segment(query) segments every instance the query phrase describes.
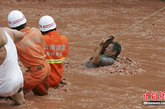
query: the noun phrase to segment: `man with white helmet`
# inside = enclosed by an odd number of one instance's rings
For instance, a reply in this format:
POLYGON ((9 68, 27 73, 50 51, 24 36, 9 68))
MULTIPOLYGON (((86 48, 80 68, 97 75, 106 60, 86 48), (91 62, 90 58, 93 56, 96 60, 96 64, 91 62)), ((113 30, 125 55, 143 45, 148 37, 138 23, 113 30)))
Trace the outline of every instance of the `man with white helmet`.
POLYGON ((40 95, 38 96, 47 95, 48 93, 48 87, 49 89, 48 79, 50 71, 50 67, 49 64, 46 59, 46 53, 45 55, 44 45, 45 43, 42 37, 42 35, 40 31, 36 28, 34 28, 26 27, 26 23, 27 21, 23 13, 17 10, 14 10, 10 12, 8 16, 8 23, 10 28, 18 30, 24 33, 25 33, 25 37, 19 42, 16 45, 18 53, 19 58, 20 60, 26 68, 27 69, 23 76, 24 76, 24 88, 23 86, 24 94, 25 94, 31 90, 32 90, 35 95, 40 95))
POLYGON ((25 101, 22 88, 23 88, 23 76, 20 68, 18 64, 18 60, 16 47, 14 43, 15 41, 15 43, 21 40, 24 36, 25 35, 21 32, 7 28, 2 28, 0 27, 0 63, 0 99, 10 98, 10 99, 14 101, 14 103, 20 105, 25 103, 25 101))
POLYGON ((64 83, 60 80, 62 79, 63 67, 62 62, 63 64, 64 60, 68 53, 69 52, 68 47, 68 40, 66 36, 62 35, 59 34, 56 30, 56 24, 54 20, 51 16, 46 15, 46 16, 41 17, 39 21, 39 28, 41 32, 43 35, 44 39, 46 43, 45 48, 46 53, 49 64, 50 64, 51 70, 49 78, 49 83, 50 87, 58 88, 59 83, 64 83))

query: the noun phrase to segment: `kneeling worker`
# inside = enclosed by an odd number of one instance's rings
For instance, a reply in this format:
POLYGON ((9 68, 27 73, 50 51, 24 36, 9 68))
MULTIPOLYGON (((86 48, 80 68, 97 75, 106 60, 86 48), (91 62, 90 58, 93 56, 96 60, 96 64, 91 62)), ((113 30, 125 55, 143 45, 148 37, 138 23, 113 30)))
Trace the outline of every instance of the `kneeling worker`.
POLYGON ((54 20, 51 16, 46 15, 46 16, 41 17, 39 22, 39 26, 40 30, 43 35, 43 37, 46 43, 45 48, 46 53, 49 64, 50 64, 51 70, 49 78, 49 83, 50 87, 52 87, 57 88, 59 85, 59 83, 64 83, 60 80, 62 79, 63 67, 63 63, 67 55, 69 50, 68 49, 68 41, 67 37, 58 33, 56 29, 56 24, 54 20))
POLYGON ((48 79, 50 71, 50 67, 49 64, 46 59, 46 53, 45 55, 44 45, 45 43, 42 37, 42 35, 39 29, 35 28, 26 27, 26 19, 22 12, 21 12, 17 10, 14 10, 10 12, 8 16, 8 23, 11 28, 14 29, 18 30, 24 33, 25 33, 25 35, 23 39, 19 42, 16 45, 18 53, 19 58, 22 63, 27 69, 23 76, 24 76, 24 88, 23 86, 24 94, 25 94, 31 90, 32 90, 34 94, 40 96, 49 94, 48 93, 48 87, 49 89, 48 79))
POLYGON ((18 64, 18 59, 16 47, 14 43, 15 43, 21 40, 24 36, 25 35, 21 32, 7 28, 1 28, 0 26, 0 99, 10 98, 15 104, 20 105, 25 103, 25 101, 22 88, 23 88, 23 77, 22 72, 18 64))

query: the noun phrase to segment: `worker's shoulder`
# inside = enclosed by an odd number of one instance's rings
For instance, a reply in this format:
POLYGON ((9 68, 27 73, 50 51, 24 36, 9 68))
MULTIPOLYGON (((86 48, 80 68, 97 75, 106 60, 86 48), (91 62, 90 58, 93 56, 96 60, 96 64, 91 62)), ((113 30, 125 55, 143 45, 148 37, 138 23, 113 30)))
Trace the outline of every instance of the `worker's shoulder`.
POLYGON ((31 27, 33 28, 30 28, 30 30, 35 31, 41 31, 37 28, 35 27, 31 27))
POLYGON ((11 37, 13 38, 15 34, 16 36, 22 34, 22 32, 18 31, 17 30, 6 27, 1 28, 3 29, 3 31, 7 32, 10 36, 11 37))
POLYGON ((64 35, 60 35, 60 38, 67 40, 69 39, 64 35))
POLYGON ((38 35, 41 36, 42 36, 42 34, 38 28, 33 27, 29 29, 31 30, 27 32, 32 35, 37 35, 38 37, 38 35))
POLYGON ((9 33, 14 33, 12 32, 16 33, 14 32, 21 33, 20 31, 6 27, 1 28, 6 32, 9 33))

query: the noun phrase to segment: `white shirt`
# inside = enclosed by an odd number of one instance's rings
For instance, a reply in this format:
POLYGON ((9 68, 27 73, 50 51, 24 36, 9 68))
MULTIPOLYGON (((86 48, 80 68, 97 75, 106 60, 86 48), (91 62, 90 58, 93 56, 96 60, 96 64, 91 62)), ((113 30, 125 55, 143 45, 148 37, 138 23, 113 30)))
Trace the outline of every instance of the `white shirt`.
POLYGON ((19 89, 23 87, 23 77, 22 72, 18 64, 18 59, 16 47, 13 41, 7 32, 5 32, 5 33, 7 40, 7 44, 4 46, 6 50, 6 57, 4 61, 0 66, 0 96, 6 97, 14 95, 19 89))

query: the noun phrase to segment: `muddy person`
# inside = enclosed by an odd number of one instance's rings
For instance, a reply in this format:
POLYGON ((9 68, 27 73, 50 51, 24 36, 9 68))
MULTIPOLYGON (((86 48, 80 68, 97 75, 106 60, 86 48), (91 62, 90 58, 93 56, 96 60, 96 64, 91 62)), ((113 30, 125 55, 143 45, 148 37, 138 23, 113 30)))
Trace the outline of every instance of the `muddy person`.
POLYGON ((97 46, 94 51, 93 56, 93 57, 89 59, 89 61, 85 63, 85 66, 88 68, 94 68, 104 66, 112 65, 120 53, 121 51, 121 45, 117 42, 113 41, 114 37, 112 36, 111 36, 105 40, 102 40, 97 46))
POLYGON ((58 88, 59 85, 64 84, 65 84, 62 80, 63 67, 63 63, 69 51, 68 48, 68 40, 66 36, 62 35, 59 34, 56 29, 56 24, 54 20, 51 16, 46 15, 46 16, 41 17, 39 21, 39 28, 41 32, 43 35, 45 42, 46 42, 45 49, 47 57, 49 63, 51 68, 51 72, 49 78, 50 81, 49 82, 50 87, 58 88))
POLYGON ((15 104, 20 105, 25 103, 25 101, 22 88, 23 88, 23 77, 22 72, 20 68, 18 63, 18 59, 16 47, 14 43, 15 43, 21 40, 24 36, 25 35, 21 32, 14 30, 13 30, 9 28, 2 28, 0 27, 0 63, 0 99, 7 99, 7 98, 11 99, 14 103, 15 104))
POLYGON ((18 52, 18 56, 20 60, 25 67, 26 68, 26 72, 23 72, 24 81, 24 85, 23 89, 24 93, 25 94, 31 90, 33 91, 34 95, 42 96, 43 95, 47 95, 48 93, 49 84, 48 83, 48 79, 50 71, 50 67, 49 64, 46 59, 46 53, 45 55, 44 45, 45 43, 42 37, 42 35, 38 28, 34 28, 26 27, 26 23, 27 21, 23 13, 17 10, 14 10, 10 12, 8 16, 8 24, 10 28, 18 30, 24 33, 25 33, 25 35, 23 39, 19 42, 16 45, 17 50, 18 52))

